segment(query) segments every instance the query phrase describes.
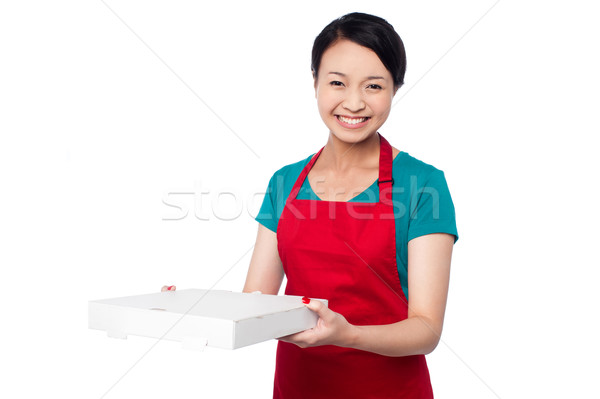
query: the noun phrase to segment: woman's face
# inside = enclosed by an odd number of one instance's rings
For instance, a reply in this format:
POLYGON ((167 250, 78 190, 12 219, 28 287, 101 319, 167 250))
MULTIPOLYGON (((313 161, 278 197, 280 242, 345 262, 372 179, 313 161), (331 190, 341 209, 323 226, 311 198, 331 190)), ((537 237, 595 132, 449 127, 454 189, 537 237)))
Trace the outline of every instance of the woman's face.
POLYGON ((323 55, 318 73, 318 78, 315 82, 315 93, 320 115, 332 134, 341 141, 348 143, 356 143, 361 142, 377 132, 388 117, 395 92, 392 76, 372 50, 350 41, 342 39, 326 50, 323 55))

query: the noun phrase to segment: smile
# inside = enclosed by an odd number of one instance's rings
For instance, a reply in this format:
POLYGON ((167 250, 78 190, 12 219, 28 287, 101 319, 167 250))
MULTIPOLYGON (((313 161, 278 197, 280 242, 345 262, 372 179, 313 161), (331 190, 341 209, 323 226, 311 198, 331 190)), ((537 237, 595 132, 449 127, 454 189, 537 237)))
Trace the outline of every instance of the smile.
POLYGON ((370 118, 371 117, 348 117, 340 115, 336 115, 336 118, 338 121, 342 126, 352 128, 356 128, 364 126, 370 118))
POLYGON ((339 115, 337 115, 337 118, 343 122, 346 123, 351 124, 355 124, 360 123, 365 121, 370 118, 368 117, 364 117, 352 118, 346 117, 339 115))

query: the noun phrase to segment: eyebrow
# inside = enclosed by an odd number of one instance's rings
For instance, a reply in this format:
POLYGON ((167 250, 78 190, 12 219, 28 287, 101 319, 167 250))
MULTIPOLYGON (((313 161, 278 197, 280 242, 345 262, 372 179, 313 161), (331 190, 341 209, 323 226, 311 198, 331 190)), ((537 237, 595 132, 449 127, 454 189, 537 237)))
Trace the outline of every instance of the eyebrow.
MULTIPOLYGON (((384 77, 378 76, 369 76, 365 79, 367 80, 376 79, 384 79, 384 77)), ((344 73, 332 71, 328 73, 338 75, 343 77, 347 77, 346 76, 344 73)))

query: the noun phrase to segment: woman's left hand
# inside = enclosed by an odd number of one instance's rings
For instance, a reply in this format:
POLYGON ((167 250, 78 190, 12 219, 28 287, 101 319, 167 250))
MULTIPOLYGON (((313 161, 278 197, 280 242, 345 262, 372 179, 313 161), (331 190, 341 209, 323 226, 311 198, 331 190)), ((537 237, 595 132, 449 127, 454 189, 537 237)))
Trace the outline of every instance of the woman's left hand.
POLYGON ((311 300, 306 306, 317 314, 319 318, 315 327, 298 333, 278 338, 279 340, 295 344, 302 348, 325 345, 349 346, 353 339, 355 332, 355 327, 346 320, 344 316, 329 309, 327 305, 318 300, 311 300))

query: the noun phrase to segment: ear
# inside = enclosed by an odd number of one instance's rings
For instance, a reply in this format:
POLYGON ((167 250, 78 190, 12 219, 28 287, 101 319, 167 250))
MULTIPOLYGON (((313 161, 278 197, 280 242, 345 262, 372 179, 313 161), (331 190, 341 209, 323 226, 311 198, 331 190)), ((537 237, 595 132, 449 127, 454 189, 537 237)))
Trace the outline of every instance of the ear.
POLYGON ((314 82, 313 85, 315 92, 315 98, 317 98, 317 92, 318 80, 316 75, 314 71, 312 71, 313 81, 314 82))

